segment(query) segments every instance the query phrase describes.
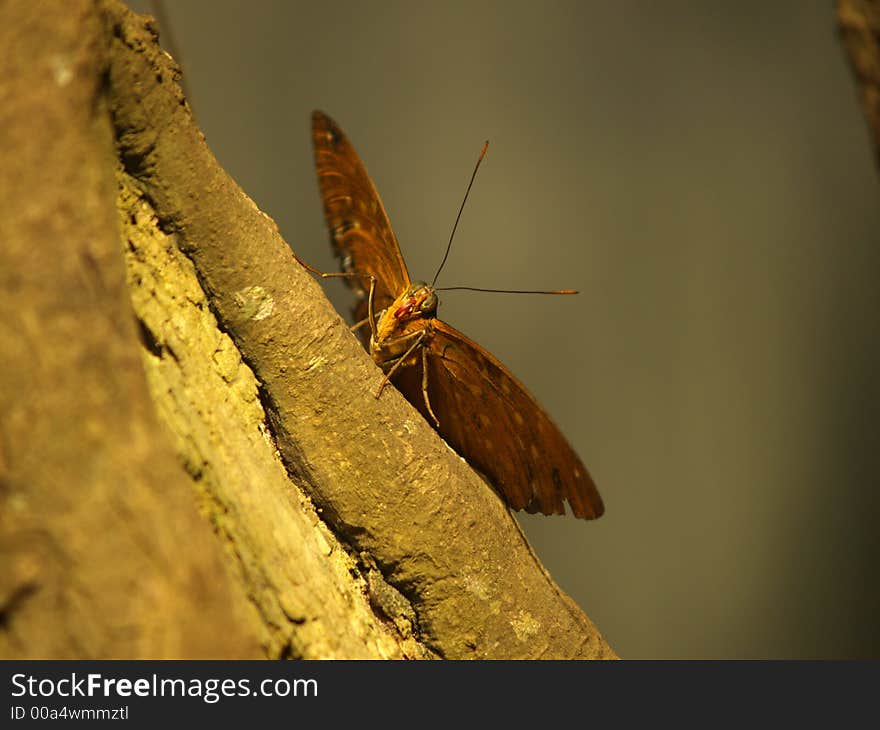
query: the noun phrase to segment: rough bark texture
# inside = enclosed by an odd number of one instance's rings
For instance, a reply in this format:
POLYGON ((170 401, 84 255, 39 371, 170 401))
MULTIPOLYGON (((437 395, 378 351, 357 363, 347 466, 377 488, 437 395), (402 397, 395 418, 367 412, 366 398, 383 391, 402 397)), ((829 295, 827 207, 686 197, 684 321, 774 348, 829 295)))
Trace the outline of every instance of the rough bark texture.
POLYGON ((144 377, 114 215, 113 136, 100 83, 105 43, 101 16, 89 2, 54 3, 6 2, 0 20, 0 135, 3 163, 0 175, 0 546, 0 655, 7 657, 259 657, 255 617, 239 586, 229 579, 224 550, 194 506, 190 481, 161 432, 144 377))
POLYGON ((7 163, 0 172, 0 363, 0 550, 13 570, 0 573, 0 653, 4 656, 254 656, 259 650, 272 657, 612 658, 614 654, 590 621, 549 578, 500 500, 395 391, 373 398, 381 375, 310 277, 298 266, 275 226, 218 166, 188 111, 172 60, 158 49, 153 28, 114 0, 36 4, 24 1, 5 5, 0 13, 0 125, 7 163))
POLYGON ((876 0, 838 0, 837 15, 841 37, 856 80, 861 101, 874 141, 876 158, 880 163, 880 2, 876 0))
POLYGON ((404 612, 376 617, 368 599, 369 587, 381 579, 366 562, 353 560, 319 518, 309 500, 290 483, 266 426, 257 381, 228 335, 219 330, 190 261, 177 250, 172 238, 160 230, 153 210, 129 175, 119 168, 117 204, 134 310, 139 322, 147 380, 161 420, 168 426, 175 449, 191 478, 198 501, 233 560, 237 575, 258 613, 259 637, 269 657, 340 658, 422 658, 429 655, 414 639, 414 618, 404 612))

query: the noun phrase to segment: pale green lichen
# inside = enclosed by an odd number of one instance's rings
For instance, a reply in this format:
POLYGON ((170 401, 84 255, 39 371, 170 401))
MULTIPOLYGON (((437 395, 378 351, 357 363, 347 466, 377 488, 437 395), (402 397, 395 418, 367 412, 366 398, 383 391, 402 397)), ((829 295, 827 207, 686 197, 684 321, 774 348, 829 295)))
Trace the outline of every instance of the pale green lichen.
POLYGON ((533 617, 528 611, 520 610, 516 617, 512 618, 510 622, 513 630, 518 640, 524 642, 528 641, 539 633, 541 628, 540 622, 533 617))
POLYGON ((275 304, 272 297, 263 287, 255 285, 247 287, 235 293, 234 298, 237 305, 242 309, 242 313, 246 319, 251 319, 255 321, 259 321, 267 318, 273 313, 275 304))

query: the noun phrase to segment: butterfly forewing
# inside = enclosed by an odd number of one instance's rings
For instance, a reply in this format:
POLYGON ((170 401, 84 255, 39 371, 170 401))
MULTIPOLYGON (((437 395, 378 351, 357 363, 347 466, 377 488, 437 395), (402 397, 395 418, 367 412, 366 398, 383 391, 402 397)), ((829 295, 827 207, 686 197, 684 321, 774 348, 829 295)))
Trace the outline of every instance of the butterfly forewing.
MULTIPOLYGON (((604 510, 600 495, 587 469, 557 427, 522 384, 490 353, 444 322, 434 318, 428 346, 428 386, 432 407, 440 422, 440 432, 448 443, 472 465, 485 475, 512 508, 547 514, 564 514, 563 501, 567 501, 574 516, 588 519, 600 516, 604 510)), ((421 391, 421 374, 418 367, 403 368, 393 382, 429 421, 421 391)))
MULTIPOLYGON (((427 362, 427 392, 442 437, 463 457, 486 476, 512 508, 547 514, 564 514, 566 501, 576 517, 594 518, 603 514, 603 504, 589 473, 560 431, 519 381, 492 355, 450 326, 433 316, 434 310, 408 320, 402 314, 411 312, 410 279, 387 215, 362 162, 343 133, 327 115, 316 111, 311 118, 316 164, 326 219, 335 253, 341 258, 343 271, 375 276, 374 314, 396 302, 370 338, 366 330, 364 340, 375 361, 393 375, 392 382, 432 425, 437 426, 425 403, 422 364, 427 362), (404 350, 414 335, 420 337, 417 344, 428 356, 413 352, 394 369, 388 355, 404 350)), ((356 321, 366 317, 369 279, 354 277, 346 279, 361 297, 354 310, 356 321)), ((425 285, 416 286, 421 294, 433 291, 425 285)))
MULTIPOLYGON (((399 247, 382 203, 364 166, 353 147, 334 121, 321 112, 317 111, 312 114, 312 131, 316 168, 326 221, 335 253, 341 259, 343 270, 375 276, 374 308, 377 312, 390 304, 411 283, 399 247)), ((359 320, 366 316, 366 295, 369 285, 369 279, 354 277, 345 279, 359 295, 359 301, 355 308, 355 317, 359 320)))

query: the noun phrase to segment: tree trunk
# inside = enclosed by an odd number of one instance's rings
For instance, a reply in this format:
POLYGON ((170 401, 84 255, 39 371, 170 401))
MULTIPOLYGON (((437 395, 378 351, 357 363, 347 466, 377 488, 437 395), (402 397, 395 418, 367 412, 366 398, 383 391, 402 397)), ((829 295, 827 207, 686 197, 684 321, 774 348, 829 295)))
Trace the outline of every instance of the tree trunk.
POLYGON ((154 26, 114 0, 78 0, 61 3, 12 0, 0 8, 0 138, 4 154, 0 177, 0 572, 0 655, 8 657, 613 658, 613 652, 584 613, 551 581, 502 502, 394 389, 373 397, 382 376, 312 279, 296 262, 274 224, 219 167, 195 124, 178 84, 179 70, 157 44, 154 26))

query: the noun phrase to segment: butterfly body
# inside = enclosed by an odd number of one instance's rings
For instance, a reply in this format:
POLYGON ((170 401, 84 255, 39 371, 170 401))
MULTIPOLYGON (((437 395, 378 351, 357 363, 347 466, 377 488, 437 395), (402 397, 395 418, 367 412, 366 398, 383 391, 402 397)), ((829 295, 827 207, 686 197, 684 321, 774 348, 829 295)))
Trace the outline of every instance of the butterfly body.
POLYGON ((385 310, 379 314, 376 331, 370 338, 370 352, 375 362, 387 371, 408 348, 406 342, 416 334, 428 331, 429 320, 435 318, 438 301, 436 294, 431 287, 422 282, 415 282, 385 310))
POLYGON ((483 474, 512 509, 564 515, 566 503, 576 517, 591 519, 602 515, 604 506, 590 474, 561 432, 523 385, 494 356, 436 316, 438 300, 432 285, 411 281, 385 210, 360 158, 341 130, 326 114, 315 111, 311 120, 319 185, 332 244, 342 263, 343 274, 359 299, 354 309, 355 329, 369 327, 369 338, 362 329, 364 345, 385 376, 379 391, 390 381, 458 453, 483 474))

